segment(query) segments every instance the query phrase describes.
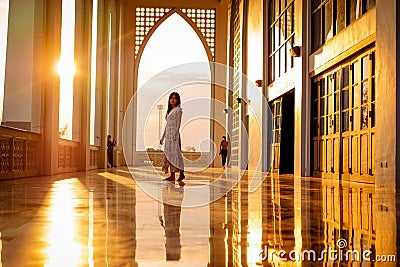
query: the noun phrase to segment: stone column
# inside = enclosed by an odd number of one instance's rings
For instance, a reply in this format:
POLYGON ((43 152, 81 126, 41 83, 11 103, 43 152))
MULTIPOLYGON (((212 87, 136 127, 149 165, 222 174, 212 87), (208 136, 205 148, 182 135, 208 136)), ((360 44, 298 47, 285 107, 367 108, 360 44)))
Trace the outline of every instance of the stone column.
POLYGON ((60 81, 59 76, 55 70, 56 65, 60 57, 61 43, 61 28, 62 6, 62 0, 46 0, 44 5, 45 9, 45 27, 44 52, 45 56, 44 65, 44 77, 45 81, 44 86, 44 96, 43 117, 44 121, 43 142, 43 150, 44 154, 43 158, 44 170, 44 174, 47 175, 55 174, 58 170, 58 142, 59 138, 58 134, 59 126, 59 109, 60 81))
POLYGON ((73 140, 80 140, 80 161, 79 170, 88 170, 90 167, 90 105, 95 103, 90 103, 91 95, 91 37, 93 0, 76 0, 75 34, 75 58, 76 72, 74 82, 74 102, 73 125, 73 140))
MULTIPOLYGON (((400 52, 398 51, 400 39, 399 23, 400 17, 400 3, 395 0, 378 0, 376 5, 376 74, 377 78, 376 99, 376 128, 375 159, 376 173, 375 177, 376 187, 376 215, 374 218, 375 225, 386 225, 376 234, 376 242, 377 254, 396 254, 396 229, 399 223, 399 218, 396 218, 396 187, 398 188, 400 184, 399 176, 400 160, 400 101, 400 52)), ((399 239, 399 234, 397 230, 397 243, 399 239)), ((392 262, 393 266, 397 265, 392 262)))
POLYGON ((98 99, 100 107, 99 109, 100 113, 99 117, 97 121, 99 127, 96 132, 97 136, 97 132, 100 140, 99 167, 104 169, 107 165, 107 141, 108 119, 108 111, 107 82, 107 63, 108 41, 108 25, 109 21, 108 16, 108 12, 109 0, 99 0, 98 5, 98 32, 97 39, 98 37, 97 46, 97 64, 96 73, 97 71, 96 80, 96 102, 98 99))
POLYGON ((308 40, 311 28, 308 21, 309 10, 308 12, 309 1, 295 1, 295 35, 294 46, 301 46, 301 57, 295 57, 294 62, 296 71, 294 72, 302 75, 296 75, 295 88, 295 111, 294 118, 295 122, 294 147, 294 174, 297 176, 308 176, 311 174, 310 153, 310 135, 311 113, 310 104, 311 98, 310 81, 308 71, 308 57, 310 49, 308 40))

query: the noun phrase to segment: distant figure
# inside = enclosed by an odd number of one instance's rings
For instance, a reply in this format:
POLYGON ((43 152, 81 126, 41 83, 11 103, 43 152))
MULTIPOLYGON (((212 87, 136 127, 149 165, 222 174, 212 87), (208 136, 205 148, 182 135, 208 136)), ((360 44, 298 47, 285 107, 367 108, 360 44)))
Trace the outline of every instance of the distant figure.
POLYGON ((227 140, 226 142, 226 136, 221 137, 223 138, 223 139, 220 144, 220 151, 219 155, 220 154, 222 158, 222 165, 224 169, 225 167, 227 157, 228 149, 228 144, 229 144, 227 140))
POLYGON ((171 175, 164 180, 175 183, 175 173, 179 171, 180 175, 177 181, 181 181, 185 178, 184 171, 184 164, 181 149, 181 142, 179 130, 180 129, 182 114, 182 108, 180 107, 181 101, 179 94, 176 92, 172 92, 169 97, 168 102, 168 108, 166 118, 167 123, 165 127, 163 135, 159 143, 163 146, 165 138, 164 155, 164 161, 162 169, 165 173, 168 173, 168 168, 170 168, 171 175))
POLYGON ((113 151, 116 144, 116 140, 115 139, 111 140, 111 135, 108 135, 107 138, 108 138, 107 143, 107 152, 108 162, 107 167, 113 168, 113 151))

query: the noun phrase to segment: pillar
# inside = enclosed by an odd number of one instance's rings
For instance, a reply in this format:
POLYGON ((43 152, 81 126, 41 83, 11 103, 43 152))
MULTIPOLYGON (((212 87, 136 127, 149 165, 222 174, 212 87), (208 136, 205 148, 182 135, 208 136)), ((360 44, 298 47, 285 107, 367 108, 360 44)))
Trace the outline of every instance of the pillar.
POLYGON ((60 82, 59 75, 55 72, 55 67, 60 57, 61 43, 61 28, 62 6, 62 0, 47 0, 44 2, 45 18, 45 28, 44 49, 45 53, 44 66, 44 76, 45 80, 44 85, 44 96, 43 117, 44 121, 43 136, 43 153, 44 174, 47 175, 55 174, 58 170, 58 151, 59 111, 60 82))
MULTIPOLYGON (((378 0, 376 6, 376 71, 377 79, 376 102, 376 147, 375 154, 376 174, 375 178, 376 186, 376 196, 377 210, 374 220, 375 225, 385 225, 385 228, 377 232, 376 241, 377 254, 396 254, 396 229, 399 224, 399 218, 396 218, 396 202, 395 193, 400 184, 399 178, 400 162, 400 101, 400 53, 398 50, 400 38, 399 23, 400 17, 400 3, 395 0, 378 0)), ((397 230, 397 243, 399 239, 399 234, 397 230)), ((393 262, 393 266, 397 265, 393 262)))
POLYGON ((88 170, 90 167, 90 105, 96 103, 90 103, 91 97, 91 44, 92 14, 92 0, 76 0, 75 38, 75 56, 76 72, 74 82, 74 100, 73 123, 73 140, 80 140, 80 159, 79 170, 88 170))
POLYGON ((108 119, 108 112, 107 81, 107 63, 108 41, 108 25, 109 21, 108 16, 108 12, 109 0, 99 0, 98 5, 98 23, 97 46, 96 89, 96 102, 99 102, 100 107, 99 108, 100 114, 96 116, 96 128, 95 132, 100 140, 100 147, 99 160, 98 164, 100 168, 105 168, 107 165, 107 141, 108 119))

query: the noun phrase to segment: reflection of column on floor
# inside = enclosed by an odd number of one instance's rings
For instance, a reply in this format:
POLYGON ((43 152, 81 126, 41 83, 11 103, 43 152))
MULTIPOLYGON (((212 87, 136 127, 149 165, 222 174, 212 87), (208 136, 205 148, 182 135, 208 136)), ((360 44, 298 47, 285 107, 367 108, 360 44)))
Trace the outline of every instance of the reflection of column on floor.
POLYGON ((232 198, 231 205, 227 207, 230 211, 231 217, 231 222, 232 228, 229 234, 232 235, 232 262, 233 266, 239 266, 247 264, 247 252, 248 244, 247 246, 248 236, 248 177, 245 173, 239 183, 235 186, 231 192, 232 198))
POLYGON ((225 236, 227 226, 226 221, 227 211, 221 212, 221 207, 226 207, 227 198, 223 197, 215 201, 210 203, 210 234, 209 241, 210 251, 210 255, 208 267, 229 266, 225 264, 225 260, 227 256, 227 245, 230 243, 225 241, 226 234, 225 236))
POLYGON ((95 220, 93 228, 94 232, 93 242, 94 246, 93 251, 95 261, 95 265, 106 265, 107 262, 110 266, 137 266, 135 262, 136 250, 136 216, 135 212, 136 198, 135 190, 109 180, 105 179, 104 182, 97 183, 93 192, 94 197, 93 206, 95 220))
POLYGON ((374 214, 372 222, 374 226, 373 232, 376 232, 376 239, 375 243, 376 251, 376 255, 396 255, 396 262, 384 262, 377 266, 398 266, 397 262, 399 261, 399 255, 397 252, 396 240, 399 240, 400 231, 399 230, 399 219, 396 213, 397 208, 396 205, 396 190, 393 188, 383 188, 375 187, 375 203, 373 203, 373 210, 374 214))

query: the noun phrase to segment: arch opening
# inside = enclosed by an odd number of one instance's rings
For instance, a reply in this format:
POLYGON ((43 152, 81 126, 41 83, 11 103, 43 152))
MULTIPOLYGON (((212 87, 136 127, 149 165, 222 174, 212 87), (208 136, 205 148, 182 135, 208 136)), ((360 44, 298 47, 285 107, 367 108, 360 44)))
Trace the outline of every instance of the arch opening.
MULTIPOLYGON (((156 74, 178 65, 196 62, 209 62, 209 57, 203 43, 194 29, 179 13, 173 13, 167 18, 157 27, 148 40, 139 58, 137 86, 138 90, 137 98, 136 151, 153 150, 160 150, 159 140, 163 129, 169 94, 173 91, 177 91, 181 96, 182 101, 183 115, 181 128, 182 150, 190 152, 194 151, 209 152, 209 146, 205 144, 204 140, 210 140, 210 120, 208 118, 190 119, 194 115, 189 111, 185 112, 185 105, 190 105, 190 101, 199 98, 205 98, 211 100, 211 73, 210 68, 197 70, 197 73, 193 73, 193 80, 196 80, 196 76, 208 77, 209 84, 198 84, 196 83, 183 85, 178 88, 165 88, 162 83, 155 84, 151 83, 146 83, 156 74), (153 107, 150 114, 142 114, 141 109, 141 105, 142 101, 153 101, 153 107)), ((167 79, 179 79, 180 73, 168 73, 167 79)), ((211 109, 211 101, 207 105, 202 108, 207 109, 209 116, 211 109)))

